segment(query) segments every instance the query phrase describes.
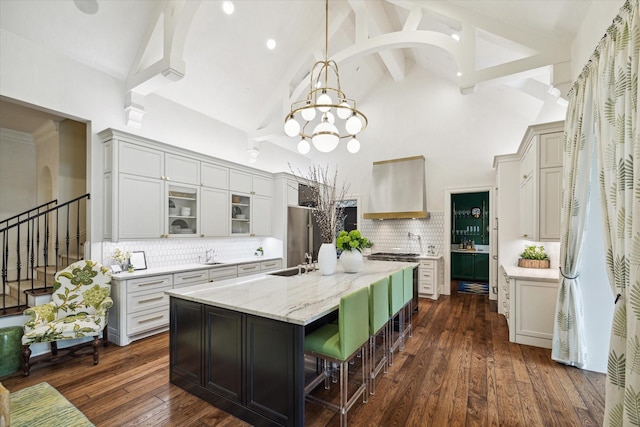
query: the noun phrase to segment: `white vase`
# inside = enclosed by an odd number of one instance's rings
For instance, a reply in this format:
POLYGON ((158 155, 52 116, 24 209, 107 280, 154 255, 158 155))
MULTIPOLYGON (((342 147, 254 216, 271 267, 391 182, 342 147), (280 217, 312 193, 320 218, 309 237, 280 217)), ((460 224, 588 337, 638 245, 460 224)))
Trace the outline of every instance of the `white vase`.
POLYGON ((363 265, 363 257, 361 252, 356 249, 346 250, 342 252, 340 257, 340 261, 345 272, 350 273, 357 273, 363 265))
POLYGON ((323 243, 319 249, 318 258, 318 267, 322 275, 331 275, 335 273, 337 265, 337 253, 335 245, 332 243, 323 243))

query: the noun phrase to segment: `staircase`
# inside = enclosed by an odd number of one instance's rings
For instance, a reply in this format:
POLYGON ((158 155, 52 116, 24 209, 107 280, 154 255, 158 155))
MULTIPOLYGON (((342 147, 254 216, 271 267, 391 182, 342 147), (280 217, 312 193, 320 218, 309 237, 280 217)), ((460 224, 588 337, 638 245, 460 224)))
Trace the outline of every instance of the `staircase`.
POLYGON ((0 236, 2 240, 0 303, 0 316, 20 314, 29 306, 34 305, 38 296, 51 294, 53 287, 55 273, 72 263, 83 258, 86 234, 82 225, 86 220, 87 204, 91 195, 86 194, 62 204, 57 204, 57 200, 46 203, 0 222, 0 236))

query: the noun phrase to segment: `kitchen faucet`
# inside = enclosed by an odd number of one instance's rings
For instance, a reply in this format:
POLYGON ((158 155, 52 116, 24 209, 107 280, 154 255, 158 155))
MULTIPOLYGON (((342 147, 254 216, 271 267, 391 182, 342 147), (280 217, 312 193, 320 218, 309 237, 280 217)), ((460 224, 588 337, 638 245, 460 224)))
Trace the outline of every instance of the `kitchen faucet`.
POLYGON ((205 251, 206 262, 213 262, 215 258, 215 250, 213 249, 209 249, 205 251))
POLYGON ((316 270, 314 264, 313 266, 312 255, 306 252, 305 252, 304 256, 305 260, 305 265, 304 263, 305 271, 305 272, 312 271, 316 270))

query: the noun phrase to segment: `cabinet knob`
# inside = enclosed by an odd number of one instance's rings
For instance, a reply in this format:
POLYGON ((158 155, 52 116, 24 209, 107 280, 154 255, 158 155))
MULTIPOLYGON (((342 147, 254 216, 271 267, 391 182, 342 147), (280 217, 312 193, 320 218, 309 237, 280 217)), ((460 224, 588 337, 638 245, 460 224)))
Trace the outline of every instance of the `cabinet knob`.
POLYGON ((524 176, 523 174, 523 179, 526 179, 527 177, 526 173, 524 176))

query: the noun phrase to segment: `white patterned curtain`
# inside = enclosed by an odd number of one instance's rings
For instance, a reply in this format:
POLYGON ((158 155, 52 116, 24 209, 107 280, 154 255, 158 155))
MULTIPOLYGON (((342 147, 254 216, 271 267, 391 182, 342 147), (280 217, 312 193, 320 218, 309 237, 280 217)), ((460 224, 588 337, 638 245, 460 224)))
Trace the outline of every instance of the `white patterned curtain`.
POLYGON ((594 132, 598 152, 599 174, 603 214, 605 224, 606 264, 610 282, 616 296, 608 361, 604 426, 640 426, 640 184, 640 161, 635 161, 640 155, 639 119, 637 112, 640 99, 638 91, 638 72, 640 56, 640 20, 637 0, 627 0, 594 54, 593 66, 588 72, 594 80, 594 132))
POLYGON ((565 123, 563 171, 563 196, 561 213, 562 229, 560 252, 560 277, 552 346, 552 359, 565 364, 582 368, 586 364, 587 354, 584 338, 584 325, 579 277, 580 254, 584 235, 590 193, 593 144, 592 119, 590 112, 592 107, 593 93, 591 79, 579 78, 569 93, 569 104, 565 123))

